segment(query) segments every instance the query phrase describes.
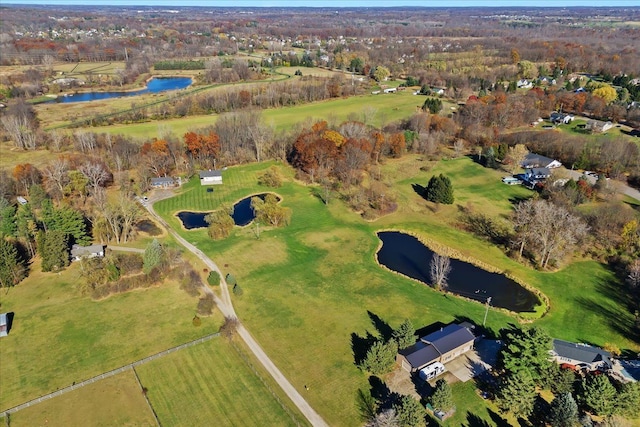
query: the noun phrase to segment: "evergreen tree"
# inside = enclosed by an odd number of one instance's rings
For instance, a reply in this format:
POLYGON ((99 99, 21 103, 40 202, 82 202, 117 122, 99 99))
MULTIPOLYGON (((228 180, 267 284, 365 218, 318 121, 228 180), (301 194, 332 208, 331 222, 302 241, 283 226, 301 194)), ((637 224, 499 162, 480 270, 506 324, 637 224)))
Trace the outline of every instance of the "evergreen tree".
POLYGON ((16 223, 17 229, 16 236, 22 241, 29 252, 29 257, 34 257, 36 253, 34 243, 37 231, 37 224, 36 219, 32 211, 30 204, 20 205, 17 211, 16 218, 16 223))
POLYGON ((42 260, 42 272, 56 271, 69 265, 69 256, 68 237, 66 233, 60 230, 50 230, 48 231, 39 231, 37 237, 37 248, 42 260))
POLYGON ((453 189, 450 179, 441 173, 439 176, 432 176, 426 188, 424 197, 429 201, 436 203, 449 204, 453 204, 454 200, 453 189))
POLYGON ((446 412, 454 406, 452 391, 447 381, 443 379, 439 379, 436 383, 434 392, 430 398, 431 405, 436 409, 439 409, 446 412))
POLYGON ((392 340, 386 343, 379 339, 378 341, 374 342, 367 352, 365 357, 361 363, 360 367, 365 370, 375 375, 385 374, 391 371, 395 362, 395 359, 397 351, 397 344, 392 340))
POLYGON ((57 230, 64 232, 72 242, 82 245, 90 245, 91 239, 87 232, 85 220, 81 213, 67 206, 63 206, 59 208, 55 208, 51 200, 47 199, 42 202, 41 216, 41 220, 46 231, 57 230))
POLYGON ((162 260, 163 254, 163 250, 161 245, 156 238, 145 248, 145 251, 143 257, 143 271, 145 274, 149 274, 153 268, 160 264, 162 260))
POLYGON ((563 393, 558 395, 557 395, 551 403, 551 407, 548 422, 554 427, 573 427, 577 425, 578 421, 578 407, 571 393, 563 393))
POLYGON ((624 416, 632 418, 637 418, 638 412, 638 408, 640 408, 640 382, 630 382, 622 385, 618 395, 617 404, 617 412, 624 416))
POLYGON ((403 349, 411 346, 416 343, 415 333, 415 329, 410 319, 406 319, 398 328, 394 330, 392 335, 393 339, 397 342, 399 349, 403 349))
POLYGON ((508 373, 513 374, 523 371, 527 371, 533 380, 538 384, 542 384, 545 373, 549 371, 548 367, 552 362, 549 361, 549 352, 552 347, 552 341, 550 336, 542 329, 538 327, 523 329, 514 326, 510 329, 503 332, 505 345, 503 347, 500 354, 502 365, 508 373))
POLYGON ((520 370, 506 375, 497 397, 497 403, 500 409, 504 412, 509 412, 518 417, 522 417, 526 419, 532 412, 536 398, 535 384, 531 376, 527 370, 520 370))
POLYGON ((15 236, 17 227, 16 226, 16 208, 12 205, 7 204, 9 203, 2 203, 6 206, 0 208, 0 234, 7 236, 15 236))
POLYGON ((10 287, 15 285, 21 281, 25 277, 26 269, 20 258, 16 247, 13 243, 9 241, 0 233, 0 287, 10 287))
POLYGON ((610 381, 607 375, 591 375, 582 380, 579 396, 580 403, 597 415, 603 416, 607 416, 611 415, 615 412, 616 398, 617 391, 610 381))
POLYGON ((425 410, 418 400, 411 396, 403 395, 398 402, 393 405, 393 409, 395 410, 400 426, 407 427, 416 427, 425 425, 425 410))

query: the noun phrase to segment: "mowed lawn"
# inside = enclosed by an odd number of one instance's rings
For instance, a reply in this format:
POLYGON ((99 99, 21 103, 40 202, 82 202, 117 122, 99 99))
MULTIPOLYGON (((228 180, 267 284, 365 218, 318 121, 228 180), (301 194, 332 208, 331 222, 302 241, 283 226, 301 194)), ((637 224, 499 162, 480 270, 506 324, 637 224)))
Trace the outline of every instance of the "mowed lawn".
MULTIPOLYGON (((427 172, 419 169, 426 164, 415 155, 388 161, 382 168, 399 202, 399 211, 373 222, 365 222, 335 197, 327 207, 315 194, 316 188, 291 181, 292 172, 285 166, 280 169, 290 178, 282 187, 272 190, 282 197, 282 204, 293 209, 292 225, 281 229, 264 229, 257 240, 252 226, 237 228, 229 238, 216 242, 209 240, 205 230, 179 232, 219 263, 224 271, 234 273, 244 293, 241 297, 233 296, 240 318, 287 377, 331 425, 358 425, 363 422, 356 406, 358 390, 370 389, 367 376, 355 367, 353 349, 369 333, 375 336, 388 327, 397 327, 407 316, 418 327, 461 319, 482 323, 485 306, 452 296, 445 296, 421 284, 380 268, 375 262, 375 252, 379 242, 374 231, 382 229, 408 230, 458 251, 461 255, 492 265, 545 292, 552 299, 549 315, 533 323, 543 325, 556 337, 570 339, 591 336, 590 342, 600 345, 610 341, 626 349, 640 350, 638 342, 614 325, 607 310, 586 309, 585 299, 597 302, 605 308, 623 310, 614 294, 601 287, 602 278, 613 278, 608 270, 596 262, 586 261, 555 273, 541 273, 507 258, 502 250, 458 228, 458 204, 480 210, 493 216, 506 218, 511 211, 511 201, 531 195, 525 188, 501 184, 501 172, 485 169, 466 158, 438 162, 427 172), (450 175, 456 192, 456 205, 441 207, 435 211, 415 191, 411 184, 425 185, 432 174, 450 175)), ((270 164, 252 165, 228 168, 223 174, 225 184, 215 187, 213 196, 196 182, 189 183, 177 197, 156 204, 156 208, 173 226, 181 227, 174 215, 180 209, 208 210, 254 193, 270 190, 257 186, 257 174, 270 164)), ((490 330, 496 331, 519 319, 500 311, 490 310, 486 324, 490 330)), ((462 414, 477 412, 484 402, 479 398, 457 406, 462 414)), ((491 413, 484 409, 478 416, 493 424, 491 413)))
MULTIPOLYGON (((148 390, 147 395, 157 415, 161 425, 193 427, 202 426, 281 426, 306 425, 304 417, 291 408, 292 404, 286 401, 288 414, 261 380, 251 369, 228 341, 219 337, 155 360, 136 368, 141 382, 148 390)), ((268 374, 261 373, 263 378, 268 374)), ((278 387, 269 385, 273 389, 278 387)))
MULTIPOLYGON (((345 121, 352 115, 362 120, 364 110, 374 112, 371 124, 378 127, 388 123, 409 117, 416 112, 416 107, 421 106, 425 97, 413 96, 410 90, 393 94, 366 95, 330 100, 284 108, 264 110, 262 114, 265 123, 274 125, 277 130, 284 130, 308 119, 315 120, 334 120, 338 123, 345 121)), ((181 137, 187 132, 213 125, 217 119, 218 115, 204 115, 202 116, 191 116, 183 118, 132 124, 117 125, 87 128, 87 130, 98 133, 104 132, 114 134, 122 134, 141 139, 157 138, 159 126, 168 129, 177 137, 181 137)))
POLYGON ((41 273, 36 261, 29 277, 15 287, 0 293, 1 312, 14 312, 12 331, 0 342, 0 411, 110 370, 169 348, 217 331, 221 322, 219 313, 210 318, 202 318, 202 326, 195 328, 192 323, 197 304, 197 298, 190 297, 173 282, 166 282, 159 286, 118 295, 99 301, 80 295, 77 286, 80 279, 78 264, 74 264, 61 273, 41 273))
POLYGON ((37 404, 12 414, 10 418, 10 426, 19 427, 46 426, 50 427, 93 426, 153 427, 157 425, 150 407, 147 403, 133 371, 129 370, 37 404))

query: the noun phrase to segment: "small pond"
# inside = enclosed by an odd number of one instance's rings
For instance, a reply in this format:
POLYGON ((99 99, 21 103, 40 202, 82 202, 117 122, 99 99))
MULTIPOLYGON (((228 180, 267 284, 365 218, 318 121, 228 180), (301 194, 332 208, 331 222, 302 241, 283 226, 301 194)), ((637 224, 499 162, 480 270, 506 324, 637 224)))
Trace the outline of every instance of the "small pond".
POLYGON ((146 88, 134 91, 119 91, 97 92, 73 93, 62 95, 48 102, 64 103, 79 102, 83 102, 97 100, 101 100, 119 97, 127 97, 150 93, 156 93, 173 90, 183 89, 191 85, 192 79, 188 77, 169 77, 165 78, 152 78, 147 84, 146 88))
MULTIPOLYGON (((491 306, 504 308, 516 312, 524 312, 533 311, 535 306, 539 304, 537 296, 516 282, 500 274, 489 272, 466 262, 452 258, 447 290, 453 293, 485 303, 487 298, 492 297, 491 306)), ((377 254, 378 262, 392 270, 425 283, 431 283, 429 275, 431 257, 435 254, 414 236, 399 232, 377 232, 383 244, 377 254)))
MULTIPOLYGON (((232 217, 236 226, 246 226, 255 218, 255 214, 251 206, 251 198, 257 196, 264 200, 267 194, 267 193, 254 195, 245 198, 234 204, 232 217)), ((198 212, 180 211, 177 215, 182 222, 186 230, 209 227, 205 220, 205 216, 211 212, 198 212)))

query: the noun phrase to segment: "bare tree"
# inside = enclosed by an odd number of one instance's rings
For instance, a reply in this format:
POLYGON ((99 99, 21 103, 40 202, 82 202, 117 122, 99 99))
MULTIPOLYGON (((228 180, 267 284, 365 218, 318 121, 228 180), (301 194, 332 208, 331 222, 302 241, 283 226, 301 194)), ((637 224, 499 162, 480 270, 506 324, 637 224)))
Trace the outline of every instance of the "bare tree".
POLYGON ((627 269, 628 270, 627 281, 629 285, 633 288, 637 288, 640 284, 640 259, 637 259, 630 263, 627 269))
POLYGON ((57 152, 61 151, 65 141, 65 136, 62 132, 55 130, 49 133, 50 148, 57 152))
POLYGON ((95 194, 97 188, 101 186, 109 179, 110 175, 106 168, 102 163, 98 162, 92 162, 88 161, 79 167, 79 171, 87 178, 92 194, 95 194))
POLYGON ((451 270, 450 259, 449 257, 435 253, 434 253, 431 260, 430 265, 430 277, 432 282, 434 286, 437 290, 441 290, 447 287, 448 276, 451 270))
POLYGON ((28 150, 32 150, 36 149, 37 143, 36 130, 32 123, 25 115, 7 114, 0 119, 1 122, 7 132, 13 141, 15 146, 21 149, 28 150))
POLYGON ((370 420, 365 424, 365 427, 400 427, 401 423, 396 413, 395 409, 391 408, 377 414, 370 420))
POLYGON ((45 167, 42 172, 48 183, 50 188, 56 190, 59 194, 63 194, 65 185, 68 183, 69 177, 68 178, 69 165, 66 159, 62 158, 58 158, 45 167))
POLYGON ((90 132, 82 131, 77 131, 74 136, 75 136, 76 142, 77 147, 83 152, 91 151, 95 148, 96 144, 96 139, 94 134, 90 132))

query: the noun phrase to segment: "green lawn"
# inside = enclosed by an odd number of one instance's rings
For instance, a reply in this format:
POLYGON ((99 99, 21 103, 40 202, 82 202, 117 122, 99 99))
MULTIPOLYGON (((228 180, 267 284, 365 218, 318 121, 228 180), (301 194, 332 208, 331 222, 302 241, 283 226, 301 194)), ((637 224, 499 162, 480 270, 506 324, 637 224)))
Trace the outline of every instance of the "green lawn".
MULTIPOLYGON (((306 426, 305 419, 287 403, 287 413, 274 397, 271 392, 234 349, 224 338, 220 337, 169 355, 138 367, 137 371, 143 386, 148 389, 148 397, 162 425, 195 427, 200 426, 293 426, 299 423, 306 426)), ((260 373, 264 379, 268 374, 260 373)), ((271 390, 278 388, 270 384, 271 390)), ((286 400, 280 396, 281 401, 286 400)))
MULTIPOLYGON (((387 162, 383 167, 398 195, 399 211, 371 223, 365 222, 336 199, 326 206, 314 195, 314 188, 289 180, 276 191, 293 211, 292 224, 287 228, 264 231, 257 241, 251 227, 237 228, 229 239, 215 242, 207 238, 205 231, 180 231, 183 235, 235 275, 245 293, 234 301, 239 315, 267 352, 295 386, 310 385, 309 402, 333 425, 356 425, 361 421, 354 403, 358 389, 368 390, 367 377, 354 366, 352 347, 353 334, 362 337, 368 332, 376 333, 371 317, 378 317, 395 328, 406 316, 418 327, 463 317, 481 323, 485 307, 450 296, 444 296, 420 284, 382 269, 375 264, 374 255, 378 242, 374 231, 381 229, 405 229, 457 250, 462 256, 492 265, 545 292, 551 299, 551 313, 536 323, 546 327, 556 337, 598 343, 613 342, 624 348, 639 350, 640 346, 612 322, 610 310, 624 311, 613 293, 602 287, 602 280, 613 277, 600 263, 585 261, 555 273, 542 273, 521 265, 505 256, 502 250, 468 234, 456 227, 458 206, 442 206, 435 214, 412 188, 413 183, 425 185, 432 173, 444 173, 452 179, 458 204, 480 210, 494 216, 506 216, 511 208, 510 200, 529 196, 531 192, 519 186, 507 186, 500 182, 501 172, 484 169, 467 158, 439 162, 428 172, 420 171, 421 162, 415 155, 387 162), (595 309, 594 304, 600 304, 602 309, 595 309)), ((223 174, 225 183, 210 194, 195 181, 186 185, 177 197, 156 204, 156 210, 175 226, 181 226, 173 214, 180 209, 209 210, 265 189, 256 186, 257 171, 271 164, 253 164, 229 169, 223 174)), ((499 311, 491 310, 486 324, 495 331, 518 319, 499 311)), ((458 411, 476 413, 478 402, 462 403, 458 411)), ((628 326, 628 316, 620 314, 617 318, 628 326)), ((289 178, 293 173, 282 166, 289 178)))
POLYGON ((157 425, 153 414, 142 393, 133 371, 126 371, 121 373, 37 404, 10 415, 10 425, 16 427, 45 426, 49 427, 90 426, 127 426, 152 427, 157 425))
MULTIPOLYGON (((366 107, 376 111, 371 124, 377 127, 410 116, 415 113, 417 106, 421 106, 424 101, 423 97, 413 96, 410 90, 393 94, 367 95, 323 101, 315 103, 275 109, 263 110, 264 121, 269 124, 273 123, 278 130, 284 130, 307 119, 320 120, 334 120, 339 123, 348 119, 349 116, 355 114, 361 121, 363 112, 366 107)), ((167 127, 172 130, 173 134, 180 137, 189 131, 213 125, 217 119, 217 115, 206 115, 202 116, 191 116, 183 118, 126 125, 118 125, 86 128, 95 133, 105 132, 113 134, 123 134, 142 139, 147 139, 157 136, 159 126, 167 127)))
POLYGON ((116 295, 100 301, 94 301, 78 293, 79 267, 76 263, 60 274, 39 272, 39 264, 32 265, 32 273, 20 285, 0 293, 1 311, 15 313, 12 330, 0 343, 0 410, 6 409, 68 385, 116 368, 174 346, 216 331, 221 321, 219 314, 211 318, 203 318, 202 326, 197 328, 192 325, 198 299, 189 296, 174 283, 167 282, 157 287, 116 295))

